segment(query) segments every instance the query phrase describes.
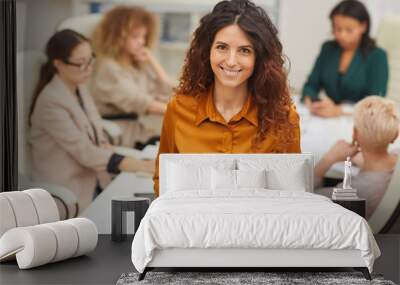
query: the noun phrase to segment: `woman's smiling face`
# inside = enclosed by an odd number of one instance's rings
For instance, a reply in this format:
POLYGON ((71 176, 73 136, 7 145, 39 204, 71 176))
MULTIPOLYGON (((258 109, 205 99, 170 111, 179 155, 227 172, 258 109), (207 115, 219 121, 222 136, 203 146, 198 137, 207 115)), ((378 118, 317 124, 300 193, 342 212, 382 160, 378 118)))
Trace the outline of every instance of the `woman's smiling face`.
POLYGON ((213 70, 215 82, 225 87, 235 88, 247 83, 247 81, 252 74, 254 69, 256 57, 254 47, 242 29, 238 25, 234 24, 223 28, 216 33, 211 49, 210 56, 211 69, 213 70))

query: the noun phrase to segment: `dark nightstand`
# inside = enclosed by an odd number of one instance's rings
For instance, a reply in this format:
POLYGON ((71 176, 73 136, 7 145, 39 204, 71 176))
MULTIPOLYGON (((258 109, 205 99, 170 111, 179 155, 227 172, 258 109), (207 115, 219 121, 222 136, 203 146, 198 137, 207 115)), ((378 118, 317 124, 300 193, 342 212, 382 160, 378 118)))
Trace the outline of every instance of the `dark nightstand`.
POLYGON ((361 198, 357 198, 359 199, 345 200, 340 200, 332 199, 333 202, 340 205, 345 208, 354 212, 358 214, 362 217, 365 218, 366 214, 366 200, 361 198))
POLYGON ((149 206, 150 202, 149 198, 141 197, 127 196, 122 197, 114 197, 112 200, 112 236, 111 234, 112 241, 122 241, 126 239, 126 212, 130 212, 133 211, 135 216, 135 232, 136 232, 142 219, 144 216, 149 206))

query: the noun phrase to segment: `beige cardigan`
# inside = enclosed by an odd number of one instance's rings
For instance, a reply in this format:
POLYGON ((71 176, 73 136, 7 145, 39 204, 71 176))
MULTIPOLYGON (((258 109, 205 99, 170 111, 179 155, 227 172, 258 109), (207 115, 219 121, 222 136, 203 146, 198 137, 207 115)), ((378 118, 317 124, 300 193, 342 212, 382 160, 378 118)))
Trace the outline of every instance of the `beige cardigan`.
POLYGON ((155 99, 167 102, 172 92, 172 86, 158 80, 150 65, 144 64, 137 68, 130 66, 123 66, 116 61, 110 58, 99 58, 96 63, 90 87, 93 97, 101 115, 117 115, 133 112, 139 114, 139 119, 135 121, 127 120, 118 120, 114 121, 121 127, 123 133, 122 144, 127 147, 132 147, 136 141, 144 142, 150 137, 156 135, 160 135, 162 119, 162 116, 148 116, 144 113, 148 108, 151 102, 155 99))
POLYGON ((101 119, 92 98, 84 86, 78 87, 88 116, 84 113, 75 94, 71 92, 59 77, 55 75, 52 80, 48 83, 38 97, 34 111, 31 118, 30 139, 32 158, 32 176, 34 180, 52 183, 67 187, 77 195, 81 211, 92 202, 96 184, 96 177, 103 181, 108 176, 105 172, 108 162, 112 154, 111 150, 98 147, 95 143, 95 136, 90 121, 92 122, 96 130, 99 142, 105 142, 103 135, 101 119))

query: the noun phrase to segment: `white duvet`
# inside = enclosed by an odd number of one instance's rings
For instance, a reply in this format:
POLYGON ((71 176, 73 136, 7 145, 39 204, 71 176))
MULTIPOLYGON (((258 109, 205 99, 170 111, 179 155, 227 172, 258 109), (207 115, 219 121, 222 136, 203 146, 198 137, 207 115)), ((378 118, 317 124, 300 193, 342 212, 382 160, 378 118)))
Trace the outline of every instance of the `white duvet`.
POLYGON ((219 192, 217 197, 204 192, 200 194, 196 191, 188 191, 167 193, 153 202, 142 221, 133 240, 132 249, 132 261, 136 269, 141 273, 152 258, 155 249, 176 248, 271 248, 278 249, 283 248, 296 249, 359 249, 366 265, 371 273, 375 258, 380 257, 380 251, 367 222, 358 215, 334 203, 324 196, 305 192, 293 191, 283 191, 259 189, 249 189, 231 192, 219 192))

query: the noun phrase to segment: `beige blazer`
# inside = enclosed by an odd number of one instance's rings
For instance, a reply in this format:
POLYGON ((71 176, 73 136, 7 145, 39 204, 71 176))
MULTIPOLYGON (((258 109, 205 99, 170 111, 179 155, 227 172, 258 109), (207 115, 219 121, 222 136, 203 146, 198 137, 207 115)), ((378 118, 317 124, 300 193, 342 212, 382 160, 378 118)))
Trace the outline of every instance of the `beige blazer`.
POLYGON ((104 178, 105 170, 113 151, 99 147, 95 143, 95 134, 91 125, 91 121, 96 130, 99 142, 105 142, 103 134, 101 119, 92 98, 84 86, 80 86, 79 90, 88 115, 82 110, 76 95, 71 92, 57 75, 48 83, 38 97, 34 111, 31 118, 31 124, 29 137, 32 159, 32 178, 37 181, 49 182, 67 187, 77 195, 81 211, 91 203, 95 189, 97 176, 104 178))
POLYGON ((92 80, 90 86, 92 95, 99 110, 102 115, 117 115, 133 112, 139 114, 139 120, 135 121, 127 120, 118 120, 114 121, 121 127, 123 133, 122 140, 122 146, 131 147, 138 141, 143 142, 153 135, 160 135, 161 130, 162 116, 148 116, 144 113, 148 108, 149 104, 156 98, 161 101, 167 102, 172 92, 172 86, 158 80, 151 67, 147 64, 142 65, 137 68, 130 66, 123 66, 116 61, 110 58, 101 58, 96 61, 92 80))

